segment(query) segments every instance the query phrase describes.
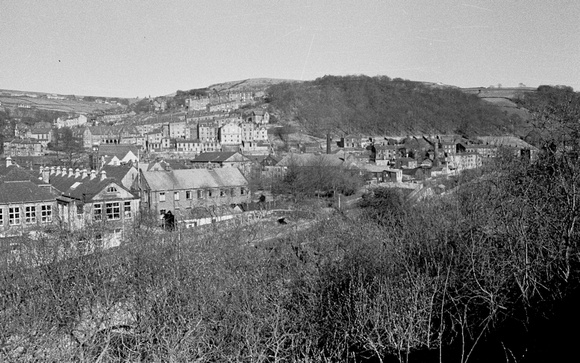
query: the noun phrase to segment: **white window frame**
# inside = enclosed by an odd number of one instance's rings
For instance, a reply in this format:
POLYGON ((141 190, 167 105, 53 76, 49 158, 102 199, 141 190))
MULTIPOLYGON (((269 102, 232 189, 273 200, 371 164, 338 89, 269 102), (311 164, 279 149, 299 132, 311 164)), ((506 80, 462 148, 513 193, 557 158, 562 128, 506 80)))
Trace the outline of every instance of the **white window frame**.
POLYGON ((36 206, 34 205, 27 205, 29 206, 25 206, 25 223, 29 224, 33 224, 36 223, 36 206))
POLYGON ((132 216, 131 202, 129 201, 125 201, 124 204, 124 217, 127 218, 131 218, 132 216))
POLYGON ((159 201, 161 202, 165 202, 166 198, 165 200, 165 192, 159 192, 159 201))
POLYGON ((93 212, 94 220, 102 220, 103 211, 101 203, 95 203, 93 206, 93 212))
POLYGON ((175 191, 174 194, 174 201, 179 201, 180 199, 180 195, 179 191, 175 191))
POLYGON ((52 209, 52 205, 48 204, 44 205, 41 205, 41 219, 42 223, 51 223, 52 221, 52 214, 53 210, 52 209))
POLYGON ((120 220, 121 213, 120 204, 119 202, 108 202, 106 203, 105 204, 105 213, 108 221, 109 220, 120 220))
POLYGON ((21 212, 20 207, 9 207, 9 225, 20 225, 21 223, 21 212))

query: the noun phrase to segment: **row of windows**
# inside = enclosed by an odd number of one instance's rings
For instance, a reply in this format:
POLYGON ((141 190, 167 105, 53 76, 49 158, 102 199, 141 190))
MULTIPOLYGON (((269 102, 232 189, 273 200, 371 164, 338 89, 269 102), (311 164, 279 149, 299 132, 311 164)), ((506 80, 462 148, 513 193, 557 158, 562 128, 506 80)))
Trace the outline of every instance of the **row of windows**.
POLYGON ((29 224, 36 224, 37 222, 48 223, 52 222, 53 218, 52 209, 52 205, 42 205, 39 207, 33 205, 31 206, 24 206, 24 208, 17 206, 7 208, 7 214, 5 214, 4 208, 0 208, 0 225, 4 225, 6 216, 7 217, 9 225, 21 225, 22 223, 29 224))
MULTIPOLYGON (((109 202, 105 203, 95 203, 93 206, 93 214, 94 220, 102 220, 104 215, 105 220, 119 220, 121 216, 121 202, 109 202)), ((123 212, 125 218, 132 218, 131 202, 127 201, 123 203, 123 212)))
MULTIPOLYGON (((186 200, 210 198, 233 196, 235 196, 235 188, 231 188, 227 189, 216 189, 189 191, 185 191, 185 196, 186 200)), ((166 192, 159 192, 159 202, 162 202, 166 201, 166 192)), ((180 200, 180 192, 176 191, 177 192, 173 192, 173 198, 176 202, 180 200)), ((243 187, 240 190, 240 195, 246 195, 246 191, 243 187)))

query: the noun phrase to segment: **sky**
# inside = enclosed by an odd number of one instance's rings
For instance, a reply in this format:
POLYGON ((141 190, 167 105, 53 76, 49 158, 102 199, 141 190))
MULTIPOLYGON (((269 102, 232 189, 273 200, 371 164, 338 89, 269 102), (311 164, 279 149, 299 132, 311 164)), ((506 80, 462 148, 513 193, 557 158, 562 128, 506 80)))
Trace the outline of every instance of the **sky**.
POLYGON ((216 83, 254 78, 270 78, 310 80, 327 75, 381 75, 418 81, 438 82, 461 87, 515 86, 566 85, 580 91, 580 1, 574 0, 328 0, 241 0, 96 1, 60 0, 0 0, 0 89, 115 97, 141 97, 166 95, 176 91, 205 87, 216 83))

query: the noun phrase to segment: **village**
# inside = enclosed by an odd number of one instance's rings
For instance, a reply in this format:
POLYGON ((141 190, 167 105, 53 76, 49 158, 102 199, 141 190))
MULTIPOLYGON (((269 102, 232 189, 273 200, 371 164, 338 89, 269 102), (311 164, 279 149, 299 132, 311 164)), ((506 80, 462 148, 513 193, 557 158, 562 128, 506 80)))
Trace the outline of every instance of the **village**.
MULTIPOLYGON (((382 185, 428 193, 425 182, 458 175, 466 170, 480 168, 503 152, 531 160, 536 159, 538 150, 520 139, 509 136, 492 136, 469 139, 456 135, 375 136, 327 134, 325 139, 281 137, 281 124, 272 123, 266 105, 260 102, 264 94, 241 92, 216 98, 189 98, 182 112, 166 112, 166 103, 161 100, 151 100, 151 111, 139 119, 132 113, 95 116, 81 114, 48 122, 38 122, 32 127, 16 122, 12 137, 4 139, 2 164, 0 168, 0 236, 4 250, 17 250, 21 237, 39 238, 45 231, 56 230, 77 234, 80 240, 94 240, 106 247, 118 246, 147 215, 157 227, 166 229, 189 228, 235 220, 246 220, 258 210, 284 198, 284 193, 272 194, 272 186, 282 181, 291 168, 314 169, 322 167, 348 171, 362 180, 366 189, 382 185), (55 138, 65 129, 71 132, 76 148, 61 143, 60 153, 54 150, 55 138)), ((329 195, 335 191, 319 190, 316 195, 329 195)), ((437 192, 445 192, 442 184, 437 192)))

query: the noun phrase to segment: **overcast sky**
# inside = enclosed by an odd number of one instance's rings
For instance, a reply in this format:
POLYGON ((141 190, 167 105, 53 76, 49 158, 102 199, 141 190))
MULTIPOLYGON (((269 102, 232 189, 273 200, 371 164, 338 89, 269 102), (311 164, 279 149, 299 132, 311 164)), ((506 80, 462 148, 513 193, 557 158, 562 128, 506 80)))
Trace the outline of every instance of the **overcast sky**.
POLYGON ((439 82, 464 87, 498 85, 506 86, 553 84, 569 85, 580 91, 580 0, 386 0, 330 1, 300 0, 229 1, 221 0, 147 1, 84 1, 0 0, 0 88, 66 94, 131 97, 158 96, 181 90, 204 87, 215 83, 261 77, 308 80, 327 75, 365 74, 370 76, 383 75, 413 80, 439 82))

